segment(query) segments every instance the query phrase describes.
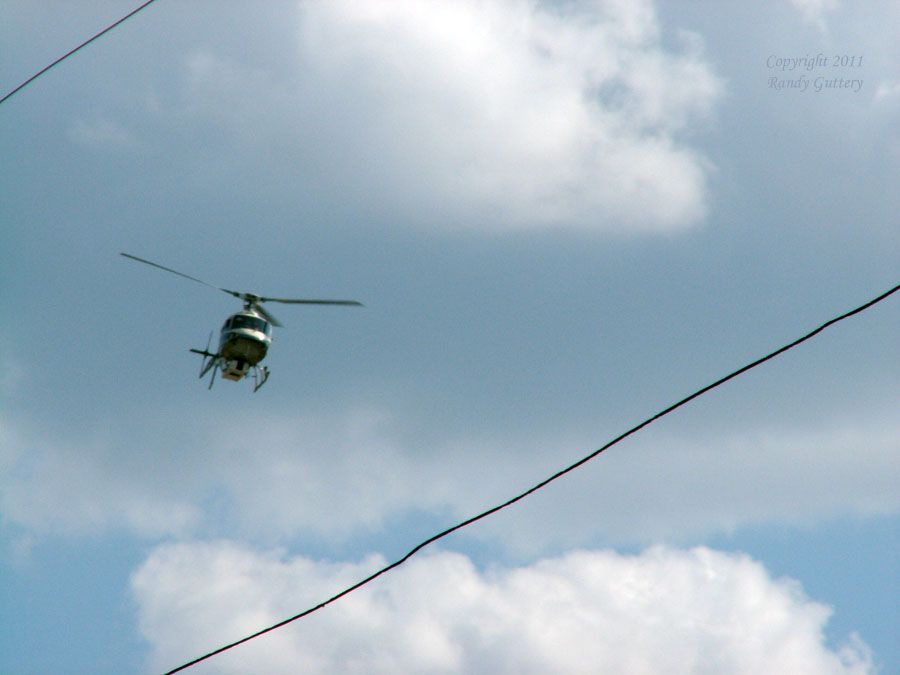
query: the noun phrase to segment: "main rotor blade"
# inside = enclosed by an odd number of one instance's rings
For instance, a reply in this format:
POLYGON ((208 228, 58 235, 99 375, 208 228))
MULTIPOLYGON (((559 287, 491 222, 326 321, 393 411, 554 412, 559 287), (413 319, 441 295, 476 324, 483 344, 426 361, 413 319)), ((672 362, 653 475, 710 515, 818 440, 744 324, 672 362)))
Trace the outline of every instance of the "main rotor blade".
POLYGON ((270 301, 288 304, 342 305, 347 306, 363 306, 360 302, 348 300, 289 299, 260 297, 250 293, 241 293, 228 289, 216 286, 205 281, 153 262, 127 253, 122 252, 120 255, 158 268, 226 293, 252 304, 272 325, 281 326, 281 324, 270 315, 265 312, 258 303, 270 301))
POLYGON ((305 304, 328 305, 357 306, 363 306, 361 302, 349 300, 329 300, 307 299, 292 299, 276 298, 263 297, 259 298, 259 302, 276 302, 288 304, 305 304))
POLYGON ((271 324, 277 327, 284 327, 271 313, 265 310, 258 302, 252 303, 252 308, 267 320, 271 324))
POLYGON ((120 255, 158 268, 210 287, 240 298, 241 294, 231 290, 215 286, 207 282, 164 266, 158 264, 123 252, 120 255))

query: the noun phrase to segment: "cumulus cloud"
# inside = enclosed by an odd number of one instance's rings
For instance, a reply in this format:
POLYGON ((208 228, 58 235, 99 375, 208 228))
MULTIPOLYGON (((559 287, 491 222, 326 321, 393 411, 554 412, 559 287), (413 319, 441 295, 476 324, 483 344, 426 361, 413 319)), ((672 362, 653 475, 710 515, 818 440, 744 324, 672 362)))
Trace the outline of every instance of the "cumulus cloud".
MULTIPOLYGON (((347 672, 544 673, 550 672, 685 673, 873 673, 869 649, 854 635, 838 652, 825 646, 823 634, 831 609, 806 598, 796 581, 772 579, 762 565, 745 556, 698 548, 686 551, 655 547, 633 557, 609 551, 579 551, 520 567, 477 569, 466 556, 448 552, 425 554, 318 612, 196 666, 196 672, 239 673, 347 672)), ((132 591, 138 605, 140 631, 152 646, 151 665, 155 671, 170 668, 298 613, 365 577, 385 563, 376 555, 357 563, 318 561, 277 551, 257 552, 238 543, 176 543, 157 548, 132 578, 132 591)))
POLYGON ((477 227, 571 227, 652 231, 686 227, 700 221, 706 212, 708 161, 689 144, 691 132, 709 117, 722 93, 722 84, 703 55, 698 37, 686 35, 679 51, 665 47, 660 24, 651 2, 572 3, 557 7, 519 0, 441 3, 410 1, 302 3, 300 14, 298 74, 283 80, 215 54, 198 52, 189 58, 184 101, 191 116, 206 115, 231 128, 239 148, 276 153, 279 171, 304 172, 322 188, 317 194, 340 194, 343 203, 361 202, 414 214, 410 221, 477 227))

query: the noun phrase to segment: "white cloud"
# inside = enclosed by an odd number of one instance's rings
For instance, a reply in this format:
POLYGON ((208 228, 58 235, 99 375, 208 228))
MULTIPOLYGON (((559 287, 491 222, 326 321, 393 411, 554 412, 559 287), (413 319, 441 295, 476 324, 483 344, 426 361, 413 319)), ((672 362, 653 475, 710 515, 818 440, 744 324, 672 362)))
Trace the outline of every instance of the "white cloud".
POLYGON ((790 3, 802 14, 805 21, 819 28, 824 31, 826 28, 826 17, 828 13, 835 10, 839 5, 839 0, 790 0, 790 3))
POLYGON ((78 120, 73 124, 68 133, 69 138, 77 144, 96 150, 117 151, 140 149, 144 145, 133 132, 117 121, 104 118, 99 118, 90 121, 78 120))
POLYGON ((894 80, 885 80, 878 85, 873 100, 878 103, 896 102, 900 98, 900 81, 894 80))
POLYGON ((229 151, 252 149, 255 154, 275 153, 279 171, 300 172, 320 186, 319 195, 341 195, 341 203, 361 201, 407 215, 410 222, 438 222, 451 227, 571 227, 652 231, 689 227, 705 215, 708 162, 686 142, 694 126, 709 117, 723 89, 698 47, 699 38, 686 39, 681 52, 664 49, 659 24, 651 2, 576 3, 557 8, 518 0, 441 3, 412 1, 302 3, 299 66, 296 78, 285 82, 210 53, 196 54, 190 58, 185 98, 191 115, 205 115, 231 127, 236 143, 228 143, 229 151))
MULTIPOLYGON (((825 647, 823 633, 831 609, 806 599, 796 581, 771 579, 762 565, 746 557, 699 548, 683 551, 656 546, 635 557, 607 551, 580 551, 514 568, 493 567, 480 572, 467 557, 454 553, 424 554, 322 610, 194 667, 194 672, 386 672, 545 673, 549 672, 684 673, 873 673, 870 651, 857 637, 836 653, 825 647)), ((132 578, 132 590, 138 604, 140 630, 152 646, 152 669, 168 669, 305 610, 370 574, 385 563, 376 555, 358 563, 321 562, 276 551, 258 552, 232 542, 171 544, 157 548, 132 578)))
MULTIPOLYGON (((7 446, 0 454, 0 499, 5 519, 34 531, 96 532, 123 527, 145 537, 214 530, 241 531, 261 541, 314 534, 345 541, 365 533, 379 533, 389 519, 415 513, 442 514, 448 525, 506 500, 595 448, 599 440, 558 433, 524 439, 509 435, 483 439, 462 439, 426 446, 416 440, 415 421, 394 419, 384 413, 359 411, 336 416, 260 417, 244 420, 233 415, 171 439, 148 439, 146 449, 112 435, 70 445, 32 440, 26 447, 13 425, 6 425, 7 446), (231 429, 255 428, 252 444, 231 429)), ((878 515, 900 511, 898 426, 878 415, 810 430, 735 431, 723 436, 678 437, 650 432, 635 437, 504 512, 493 516, 465 532, 531 556, 553 547, 583 545, 588 542, 644 545, 661 540, 677 543, 746 526, 768 523, 812 524, 845 514, 878 515)), ((167 417, 167 426, 177 428, 181 423, 167 417)))
MULTIPOLYGON (((900 460, 896 451, 900 428, 877 414, 872 419, 846 420, 811 430, 734 430, 724 435, 677 437, 658 432, 631 439, 503 513, 482 522, 471 533, 531 555, 554 545, 581 545, 603 533, 603 541, 644 545, 661 540, 676 542, 770 522, 806 525, 845 514, 874 515, 900 511, 900 460)), ((404 421, 371 412, 330 419, 260 420, 258 442, 253 449, 222 434, 208 443, 221 449, 214 478, 230 497, 245 529, 280 537, 306 531, 346 538, 360 531, 379 531, 386 519, 413 510, 442 513, 461 520, 508 499, 595 448, 599 439, 578 438, 562 432, 524 438, 501 434, 488 439, 459 439, 426 448, 416 444, 404 421)))
POLYGON ((483 522, 473 533, 488 540, 502 539, 509 548, 533 555, 549 543, 570 546, 599 537, 604 541, 642 545, 659 541, 682 543, 714 533, 730 533, 739 528, 769 523, 808 526, 847 514, 866 517, 900 512, 900 457, 897 452, 898 424, 876 416, 871 423, 825 425, 815 430, 736 431, 724 436, 673 437, 651 432, 648 439, 633 438, 515 507, 515 511, 483 522))
POLYGON ((90 442, 63 442, 51 440, 34 430, 24 432, 16 425, 0 418, 0 512, 3 522, 20 526, 32 533, 62 532, 72 534, 87 534, 122 528, 140 535, 153 537, 184 533, 196 526, 201 513, 200 504, 181 498, 168 489, 153 456, 133 451, 133 444, 121 444, 109 437, 99 437, 90 442))

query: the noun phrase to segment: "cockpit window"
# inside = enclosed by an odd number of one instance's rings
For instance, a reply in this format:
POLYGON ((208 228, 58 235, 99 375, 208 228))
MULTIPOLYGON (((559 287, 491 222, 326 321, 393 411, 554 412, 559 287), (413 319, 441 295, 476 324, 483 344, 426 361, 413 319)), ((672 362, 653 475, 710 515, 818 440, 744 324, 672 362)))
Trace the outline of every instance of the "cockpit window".
POLYGON ((236 329, 238 328, 254 330, 268 334, 269 330, 269 324, 261 318, 247 315, 235 315, 230 320, 230 327, 236 329))

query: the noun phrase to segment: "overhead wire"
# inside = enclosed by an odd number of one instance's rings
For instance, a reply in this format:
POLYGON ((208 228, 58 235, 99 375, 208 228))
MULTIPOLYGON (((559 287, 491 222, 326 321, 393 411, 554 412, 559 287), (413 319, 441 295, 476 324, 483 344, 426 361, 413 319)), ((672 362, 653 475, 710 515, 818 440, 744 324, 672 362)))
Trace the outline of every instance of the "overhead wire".
POLYGON ((0 103, 1 104, 52 68, 78 51, 136 14, 157 0, 148 0, 126 15, 56 60, 26 80, 1 98, 0 103))
POLYGON ((421 550, 446 536, 512 505, 593 459, 603 452, 657 420, 717 387, 814 337, 832 325, 866 310, 900 290, 899 284, 871 300, 841 315, 831 319, 805 335, 709 384, 659 412, 610 441, 598 449, 512 498, 477 515, 467 519, 421 542, 402 557, 326 600, 293 616, 186 663, 163 674, 171 675, 277 629, 317 611, 375 580, 387 572, 400 566, 421 550))

